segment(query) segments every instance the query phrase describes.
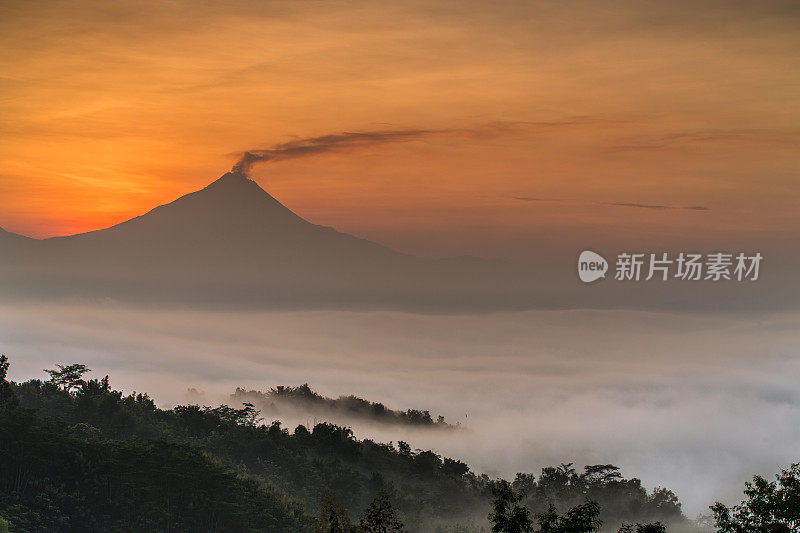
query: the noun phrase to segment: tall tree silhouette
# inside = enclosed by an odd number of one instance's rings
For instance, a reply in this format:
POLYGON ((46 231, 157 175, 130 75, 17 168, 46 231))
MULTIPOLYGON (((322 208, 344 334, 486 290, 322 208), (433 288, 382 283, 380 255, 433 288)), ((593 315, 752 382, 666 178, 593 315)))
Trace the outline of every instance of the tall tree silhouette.
POLYGON ((315 526, 314 533, 355 533, 355 529, 352 525, 347 512, 342 505, 337 502, 331 493, 327 493, 323 496, 321 504, 320 515, 315 526))
POLYGON ((589 533, 598 531, 603 522, 598 518, 601 510, 600 505, 594 501, 586 501, 585 503, 573 507, 567 510, 563 515, 559 515, 555 506, 551 504, 546 512, 541 513, 536 517, 540 528, 539 533, 589 533))
POLYGON ((396 531, 403 531, 403 524, 398 518, 395 510, 392 506, 390 501, 388 492, 382 489, 375 498, 362 514, 359 525, 362 530, 366 533, 386 533, 396 531))
POLYGON ((4 355, 0 355, 0 409, 13 409, 17 407, 19 403, 19 401, 6 378, 8 369, 10 365, 7 356, 3 354, 4 355))
POLYGON ((528 509, 519 503, 526 496, 523 491, 515 491, 509 482, 505 480, 499 480, 491 487, 494 498, 492 505, 493 509, 488 518, 493 524, 492 533, 529 533, 533 531, 533 523, 528 509))
POLYGON ((71 392, 78 389, 86 383, 82 376, 92 370, 85 365, 74 363, 75 364, 65 365, 57 364, 58 370, 45 369, 44 371, 50 375, 50 381, 59 387, 71 392))

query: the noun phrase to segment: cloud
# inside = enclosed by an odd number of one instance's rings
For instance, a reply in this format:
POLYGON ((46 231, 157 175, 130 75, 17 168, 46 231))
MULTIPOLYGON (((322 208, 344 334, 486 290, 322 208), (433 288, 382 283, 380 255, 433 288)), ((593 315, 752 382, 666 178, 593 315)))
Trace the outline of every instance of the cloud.
POLYGON ((800 416, 795 380, 800 364, 792 355, 800 339, 800 314, 721 316, 630 311, 529 311, 476 314, 422 314, 376 311, 223 312, 127 308, 109 304, 93 306, 26 305, 0 306, 1 350, 12 358, 11 379, 46 378, 42 370, 56 363, 82 362, 95 369, 92 377, 110 374, 114 387, 150 393, 163 407, 186 401, 187 387, 205 391, 204 403, 226 402, 237 386, 262 389, 277 385, 307 383, 324 395, 354 394, 397 408, 426 408, 470 429, 456 434, 386 430, 354 423, 356 435, 387 442, 402 439, 417 447, 465 460, 479 473, 509 477, 568 460, 581 464, 615 463, 650 487, 661 485, 676 490, 690 517, 717 500, 739 501, 742 483, 755 473, 773 473, 775 466, 795 460, 800 440, 800 425, 785 423, 800 416))
POLYGON ((514 197, 515 200, 526 201, 552 201, 553 199, 544 198, 532 197, 514 197))
POLYGON ((601 125, 624 124, 633 122, 631 118, 626 118, 586 115, 579 115, 557 120, 541 121, 519 121, 507 122, 507 124, 530 126, 541 128, 561 128, 567 126, 578 126, 599 124, 601 125))
MULTIPOLYGON (((710 211, 710 208, 703 206, 696 205, 692 206, 675 206, 656 204, 647 204, 631 202, 602 202, 596 205, 638 208, 656 210, 680 210, 703 211, 710 211)), ((561 201, 561 199, 553 198, 536 197, 526 196, 514 196, 514 200, 529 202, 554 201, 561 201)), ((576 203, 577 201, 572 200, 572 203, 576 203)))
POLYGON ((603 205, 619 206, 640 208, 651 209, 670 209, 670 206, 660 205, 653 205, 636 203, 622 202, 608 202, 603 205))
POLYGON ((627 202, 605 202, 600 205, 627 207, 658 210, 668 210, 673 209, 682 210, 709 211, 710 208, 703 206, 680 206, 682 207, 675 206, 652 204, 647 204, 627 202))
POLYGON ((622 144, 610 147, 609 152, 641 151, 681 150, 693 145, 712 144, 745 143, 753 143, 783 145, 797 143, 798 131, 790 131, 755 129, 731 129, 729 130, 704 130, 677 132, 662 135, 650 136, 643 136, 627 144, 622 144))

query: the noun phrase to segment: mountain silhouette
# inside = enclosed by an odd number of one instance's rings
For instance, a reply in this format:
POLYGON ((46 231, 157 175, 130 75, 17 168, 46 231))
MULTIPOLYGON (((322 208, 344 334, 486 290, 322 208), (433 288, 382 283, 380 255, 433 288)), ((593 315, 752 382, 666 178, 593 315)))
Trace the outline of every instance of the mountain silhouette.
POLYGON ((587 287, 577 280, 574 259, 569 251, 536 262, 516 263, 469 258, 431 259, 402 254, 376 243, 309 222, 291 211, 244 174, 230 171, 204 188, 109 228, 63 237, 33 239, 0 229, 0 301, 100 301, 200 307, 289 308, 384 308, 437 311, 442 310, 607 307, 713 309, 796 308, 800 296, 794 282, 795 264, 785 259, 784 271, 773 270, 768 278, 757 283, 654 282, 622 283, 607 279, 587 287))
MULTIPOLYGON (((260 243, 290 245, 294 242, 309 239, 320 245, 329 242, 354 244, 356 239, 323 226, 314 225, 303 219, 284 206, 253 181, 242 174, 227 173, 203 189, 183 196, 168 204, 157 207, 145 214, 109 228, 66 237, 59 237, 49 240, 56 241, 61 240, 95 242, 124 239, 129 242, 138 242, 142 245, 159 245, 165 242, 189 248, 201 247, 205 243, 221 244, 233 248, 245 244, 254 245, 260 243)), ((361 244, 377 250, 379 245, 358 239, 361 244)))
POLYGON ((10 260, 0 267, 0 285, 4 296, 52 296, 62 298, 118 299, 128 301, 161 301, 196 304, 233 303, 250 306, 305 306, 342 307, 364 304, 382 306, 427 301, 421 305, 438 306, 454 298, 463 299, 463 290, 454 288, 472 284, 472 277, 491 262, 466 258, 450 260, 423 259, 394 251, 385 246, 306 221, 291 211, 244 174, 229 172, 204 188, 109 228, 68 236, 37 240, 3 231, 0 235, 0 251, 10 260))
POLYGON ((145 214, 108 228, 70 236, 47 239, 42 242, 52 248, 83 252, 90 255, 105 253, 108 257, 92 259, 118 263, 121 257, 131 261, 145 261, 159 268, 219 268, 231 275, 243 269, 269 268, 282 263, 291 263, 298 268, 303 260, 323 259, 344 264, 351 260, 379 260, 400 255, 378 244, 308 222, 291 211, 243 174, 227 173, 203 189, 183 196, 168 204, 157 207, 145 214))

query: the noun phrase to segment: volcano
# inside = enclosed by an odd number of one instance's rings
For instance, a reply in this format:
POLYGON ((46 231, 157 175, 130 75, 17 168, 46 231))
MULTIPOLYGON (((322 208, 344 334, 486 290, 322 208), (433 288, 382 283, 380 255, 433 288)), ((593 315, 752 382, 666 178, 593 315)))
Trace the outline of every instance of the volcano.
POLYGON ((204 188, 127 221, 108 228, 74 235, 37 240, 6 232, 0 233, 0 250, 8 260, 1 269, 0 287, 5 298, 30 295, 41 297, 107 299, 127 301, 164 301, 195 304, 234 303, 251 306, 336 306, 396 303, 423 298, 440 304, 443 294, 431 300, 431 293, 451 292, 444 287, 464 283, 469 284, 478 260, 438 260, 418 258, 328 227, 311 223, 291 211, 244 174, 230 171, 204 188))
POLYGON ((251 270, 267 271, 280 264, 302 267, 304 261, 322 260, 326 263, 346 265, 352 261, 380 261, 402 255, 375 243, 336 231, 332 228, 313 224, 296 215, 244 174, 230 172, 200 190, 183 196, 168 204, 157 207, 145 214, 109 228, 75 235, 43 240, 47 247, 85 253, 96 261, 118 263, 120 259, 136 263, 144 271, 155 265, 159 270, 176 268, 184 272, 200 269, 220 269, 218 274, 232 276, 251 270))
POLYGON ((201 308, 325 309, 372 308, 433 311, 539 308, 612 307, 660 309, 750 309, 754 302, 773 308, 797 307, 798 285, 793 282, 795 267, 781 273, 773 271, 770 279, 751 284, 733 283, 722 284, 665 282, 617 283, 610 279, 586 287, 576 277, 574 259, 567 252, 551 262, 515 263, 470 258, 430 259, 399 253, 377 243, 310 222, 292 212, 244 174, 230 171, 204 188, 110 228, 75 235, 38 240, 0 230, 0 302, 33 301, 103 302, 201 308))

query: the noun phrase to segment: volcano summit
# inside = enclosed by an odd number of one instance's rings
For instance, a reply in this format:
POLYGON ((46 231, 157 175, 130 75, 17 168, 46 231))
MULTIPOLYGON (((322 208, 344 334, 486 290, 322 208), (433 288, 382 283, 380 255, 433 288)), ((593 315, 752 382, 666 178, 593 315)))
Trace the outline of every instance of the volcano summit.
POLYGON ((182 306, 268 308, 386 308, 430 311, 541 308, 706 308, 725 309, 757 304, 779 308, 797 302, 796 291, 786 289, 787 284, 772 271, 770 280, 744 285, 702 283, 689 286, 678 282, 627 284, 621 283, 581 284, 574 272, 574 259, 569 251, 547 263, 514 263, 471 258, 434 259, 415 257, 328 227, 311 223, 292 212, 242 172, 232 171, 197 191, 110 228, 75 235, 38 240, 0 230, 0 301, 101 301, 182 306))
POLYGON ((187 304, 297 307, 402 306, 409 304, 428 306, 447 305, 448 299, 463 301, 465 288, 491 264, 484 261, 468 259, 438 260, 410 256, 299 217, 241 172, 229 172, 199 191, 193 192, 127 221, 108 228, 74 235, 39 240, 1 231, 0 250, 4 258, 0 288, 5 299, 19 297, 84 299, 187 304))

